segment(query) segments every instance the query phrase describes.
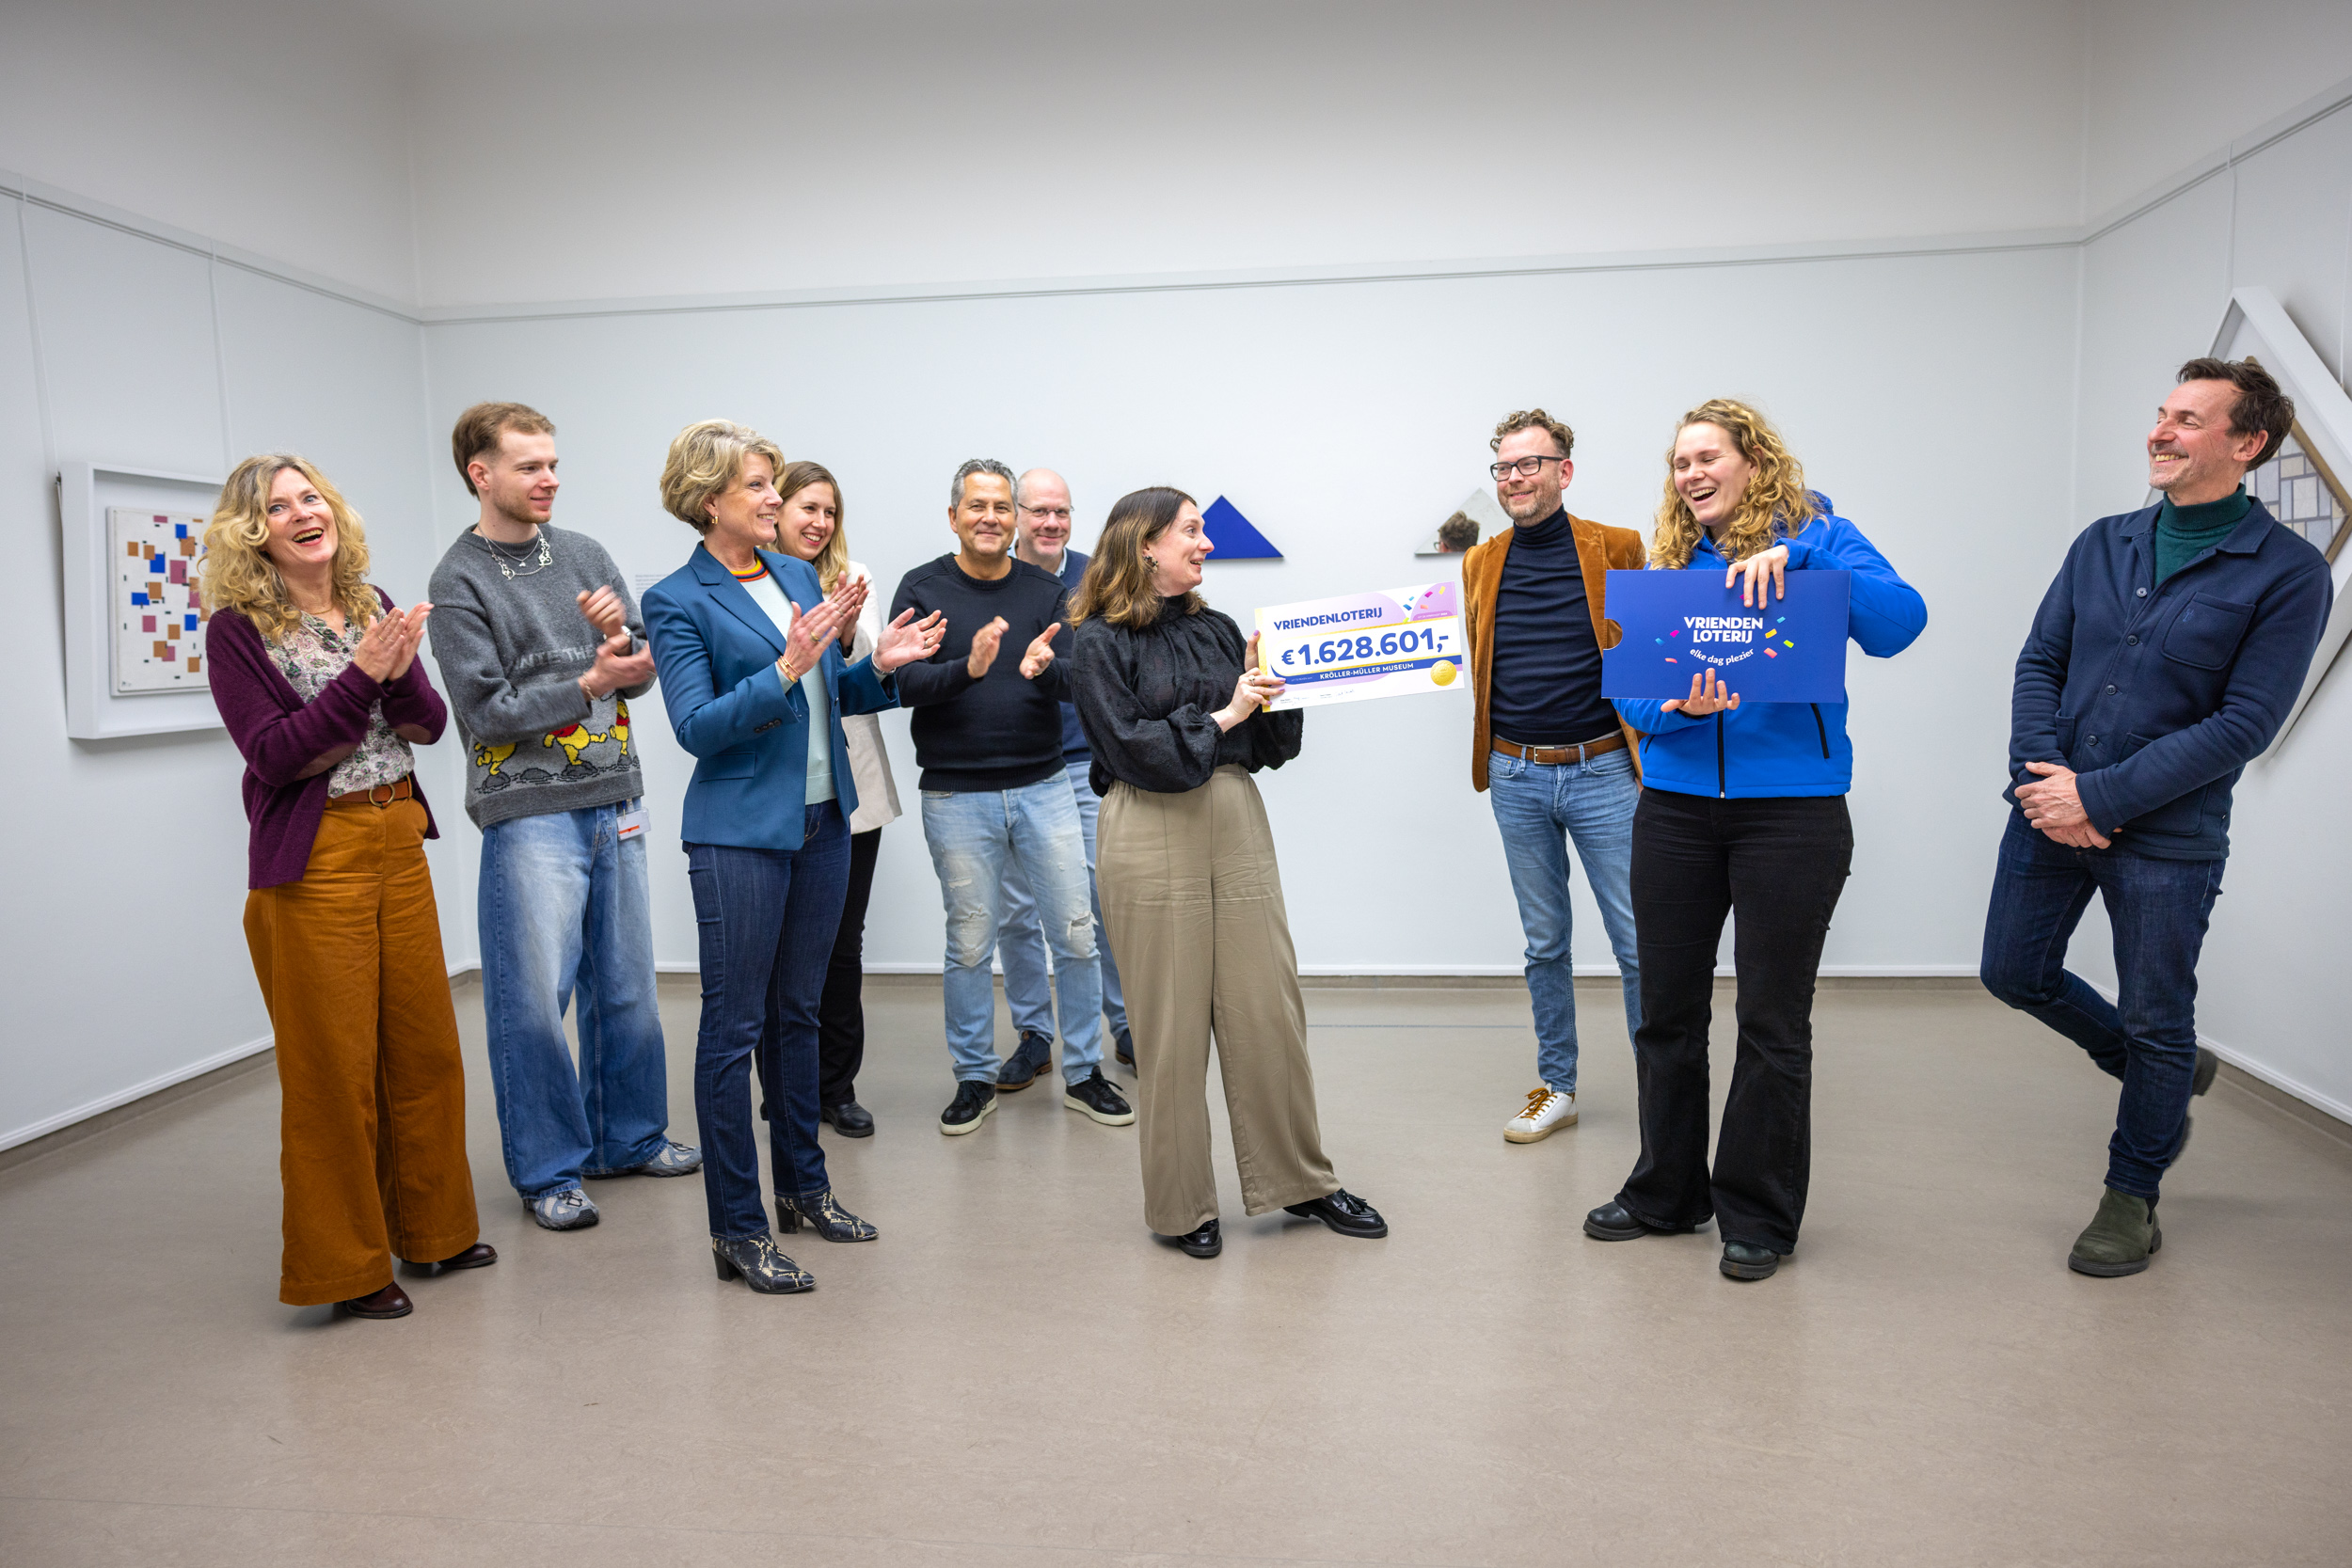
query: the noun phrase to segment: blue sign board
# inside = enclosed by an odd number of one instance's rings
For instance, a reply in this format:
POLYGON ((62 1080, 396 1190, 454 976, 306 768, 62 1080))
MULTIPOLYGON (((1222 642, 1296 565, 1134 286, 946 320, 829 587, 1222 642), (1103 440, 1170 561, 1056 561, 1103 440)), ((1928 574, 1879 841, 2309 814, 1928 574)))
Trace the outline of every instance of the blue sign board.
POLYGON ((1844 703, 1851 573, 1807 569, 1786 573, 1786 597, 1770 597, 1762 607, 1741 605, 1739 581, 1725 589, 1721 568, 1708 570, 1613 570, 1608 573, 1605 609, 1623 632, 1616 646, 1603 653, 1602 695, 1635 699, 1688 697, 1692 677, 1713 668, 1719 682, 1747 702, 1844 703))

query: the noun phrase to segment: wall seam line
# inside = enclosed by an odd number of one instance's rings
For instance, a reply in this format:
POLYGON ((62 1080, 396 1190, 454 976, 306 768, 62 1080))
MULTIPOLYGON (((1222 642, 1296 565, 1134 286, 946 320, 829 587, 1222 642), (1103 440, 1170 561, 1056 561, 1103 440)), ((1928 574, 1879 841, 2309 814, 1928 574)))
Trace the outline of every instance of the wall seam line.
POLYGON ((24 277, 29 344, 33 361, 36 404, 40 427, 44 471, 49 482, 54 484, 58 480, 60 468, 46 357, 41 341, 29 233, 29 214, 26 207, 27 197, 19 192, 19 230, 20 266, 24 277))

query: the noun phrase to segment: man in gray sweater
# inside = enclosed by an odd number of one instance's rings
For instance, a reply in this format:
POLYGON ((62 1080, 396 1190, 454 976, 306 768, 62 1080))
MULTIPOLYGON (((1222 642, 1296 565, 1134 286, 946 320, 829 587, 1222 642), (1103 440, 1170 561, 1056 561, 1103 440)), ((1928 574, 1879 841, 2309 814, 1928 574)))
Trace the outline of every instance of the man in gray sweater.
POLYGON ((596 540, 548 524, 558 483, 553 424, 521 404, 492 403, 467 409, 453 431, 453 459, 480 506, 480 520, 453 544, 432 575, 432 651, 470 761, 465 808, 483 832, 478 913, 490 1064, 508 1177, 541 1227, 561 1231, 595 1225, 600 1214, 580 1185, 583 1177, 684 1175, 700 1167, 700 1151, 668 1139, 665 1052, 655 992, 642 775, 627 703, 653 685, 653 663, 637 610, 615 564, 596 540), (575 1071, 563 1018, 576 992, 580 1067, 575 1071))

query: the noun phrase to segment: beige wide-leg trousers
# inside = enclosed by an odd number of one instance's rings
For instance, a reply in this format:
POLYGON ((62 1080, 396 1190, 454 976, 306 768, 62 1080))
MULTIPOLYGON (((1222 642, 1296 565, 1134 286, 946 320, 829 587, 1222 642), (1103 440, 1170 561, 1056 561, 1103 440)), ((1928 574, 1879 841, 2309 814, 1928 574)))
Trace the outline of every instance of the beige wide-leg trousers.
POLYGON ((1262 800, 1247 769, 1229 764, 1200 788, 1182 794, 1154 793, 1118 784, 1101 806, 1096 876, 1107 934, 1122 977, 1139 1082, 1138 1121, 1147 1225, 1157 1233, 1179 1236, 1217 1216, 1205 1075, 1214 1033, 1247 1214, 1254 1215, 1330 1194, 1340 1186, 1322 1149, 1301 998, 1274 848, 1262 800))

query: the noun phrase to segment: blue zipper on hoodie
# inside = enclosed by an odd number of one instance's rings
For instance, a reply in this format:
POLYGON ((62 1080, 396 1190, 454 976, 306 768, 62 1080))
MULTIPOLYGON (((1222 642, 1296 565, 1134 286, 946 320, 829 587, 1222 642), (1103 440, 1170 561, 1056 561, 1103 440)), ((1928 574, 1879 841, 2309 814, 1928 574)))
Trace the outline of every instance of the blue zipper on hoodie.
MULTIPOLYGON (((1724 799, 1845 795, 1851 787, 1852 752, 1846 728, 1846 704, 1742 703, 1740 708, 1699 720, 1663 711, 1662 700, 1617 699, 1614 705, 1629 725, 1642 733, 1644 787, 1724 799)), ((1928 620, 1924 600, 1852 522, 1836 515, 1828 498, 1815 493, 1821 514, 1799 534, 1782 539, 1790 550, 1788 570, 1843 570, 1853 574, 1848 634, 1869 657, 1891 657, 1914 642, 1928 620)), ((1728 564, 1710 541, 1702 540, 1686 570, 1713 572, 1719 579, 1728 564)))

